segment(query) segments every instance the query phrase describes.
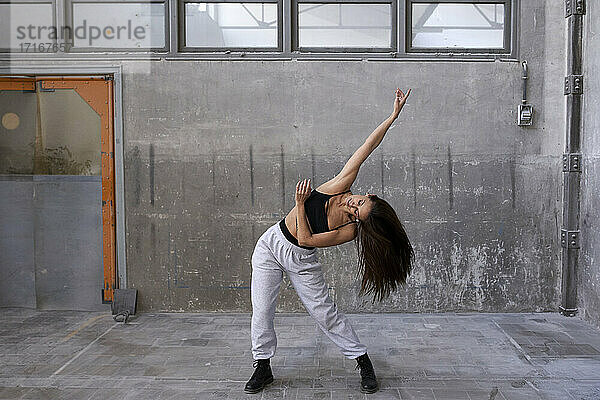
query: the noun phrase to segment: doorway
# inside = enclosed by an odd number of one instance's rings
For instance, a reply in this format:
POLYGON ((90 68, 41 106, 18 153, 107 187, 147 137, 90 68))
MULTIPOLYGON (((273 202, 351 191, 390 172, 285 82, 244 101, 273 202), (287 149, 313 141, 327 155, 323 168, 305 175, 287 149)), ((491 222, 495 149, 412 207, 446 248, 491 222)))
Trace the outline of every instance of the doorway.
POLYGON ((42 309, 98 310, 107 308, 101 304, 111 302, 114 288, 118 287, 117 276, 115 187, 114 94, 113 76, 108 75, 98 76, 33 76, 0 78, 0 264, 4 276, 0 283, 0 306, 21 306, 42 309))

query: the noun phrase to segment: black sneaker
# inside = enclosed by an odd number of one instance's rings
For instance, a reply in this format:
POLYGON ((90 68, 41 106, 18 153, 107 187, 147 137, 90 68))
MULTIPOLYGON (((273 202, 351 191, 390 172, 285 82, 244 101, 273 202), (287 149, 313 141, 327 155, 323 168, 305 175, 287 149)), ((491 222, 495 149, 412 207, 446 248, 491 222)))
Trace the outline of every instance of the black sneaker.
POLYGON ((378 383, 371 361, 366 353, 356 359, 357 363, 357 367, 354 369, 360 369, 361 381, 361 392, 369 394, 374 393, 378 391, 378 383))
POLYGON ((250 394, 254 394, 259 392, 267 385, 273 382, 273 377, 269 359, 260 359, 254 361, 253 366, 255 370, 252 376, 249 381, 245 384, 244 392, 250 394))

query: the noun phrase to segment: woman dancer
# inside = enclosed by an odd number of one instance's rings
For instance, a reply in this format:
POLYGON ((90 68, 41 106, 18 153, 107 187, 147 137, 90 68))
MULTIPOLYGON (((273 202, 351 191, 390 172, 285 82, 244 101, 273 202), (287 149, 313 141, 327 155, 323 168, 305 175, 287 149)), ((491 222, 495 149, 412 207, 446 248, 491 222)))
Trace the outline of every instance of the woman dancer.
POLYGON ((269 361, 275 353, 277 342, 273 323, 277 299, 284 271, 289 278, 305 307, 321 329, 340 349, 347 358, 356 359, 361 376, 361 392, 374 394, 378 389, 378 383, 365 345, 361 343, 345 315, 339 313, 335 304, 329 296, 316 248, 339 245, 356 238, 358 254, 359 271, 362 275, 360 294, 372 294, 374 299, 381 300, 389 295, 399 284, 403 284, 412 270, 413 250, 406 233, 393 208, 385 201, 373 194, 355 195, 349 191, 357 176, 360 166, 377 147, 405 104, 410 91, 405 94, 397 88, 392 114, 375 129, 348 161, 337 176, 311 191, 310 180, 302 180, 296 185, 295 206, 284 219, 270 227, 259 239, 252 255, 252 269, 251 292, 253 311, 251 326, 252 351, 255 371, 245 387, 245 393, 257 393, 274 380, 269 361))

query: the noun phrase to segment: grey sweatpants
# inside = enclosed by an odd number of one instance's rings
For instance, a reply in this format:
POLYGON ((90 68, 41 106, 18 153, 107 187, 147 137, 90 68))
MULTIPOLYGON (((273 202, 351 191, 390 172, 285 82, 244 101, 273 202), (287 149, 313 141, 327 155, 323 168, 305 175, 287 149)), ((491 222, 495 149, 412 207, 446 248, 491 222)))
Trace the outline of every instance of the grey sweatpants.
POLYGON ((252 355, 254 359, 266 359, 274 357, 277 341, 273 323, 277 300, 284 272, 286 272, 308 313, 313 317, 320 328, 341 350, 346 357, 353 359, 367 353, 366 346, 362 344, 345 315, 339 313, 335 304, 329 296, 316 248, 310 250, 296 246, 285 237, 278 223, 272 226, 259 238, 252 255, 252 269, 251 292, 253 311, 251 323, 252 355))

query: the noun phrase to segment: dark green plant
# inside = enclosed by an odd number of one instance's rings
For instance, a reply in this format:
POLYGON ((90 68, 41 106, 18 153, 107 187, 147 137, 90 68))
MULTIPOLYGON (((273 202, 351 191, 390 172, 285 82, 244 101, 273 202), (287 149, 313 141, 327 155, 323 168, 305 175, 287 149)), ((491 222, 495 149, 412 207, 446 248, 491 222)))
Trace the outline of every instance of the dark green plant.
POLYGON ((73 155, 67 146, 61 146, 54 148, 46 148, 36 154, 35 171, 36 174, 56 175, 91 175, 91 170, 92 160, 85 160, 84 162, 80 162, 74 159, 73 155))

